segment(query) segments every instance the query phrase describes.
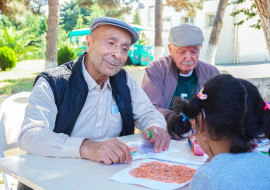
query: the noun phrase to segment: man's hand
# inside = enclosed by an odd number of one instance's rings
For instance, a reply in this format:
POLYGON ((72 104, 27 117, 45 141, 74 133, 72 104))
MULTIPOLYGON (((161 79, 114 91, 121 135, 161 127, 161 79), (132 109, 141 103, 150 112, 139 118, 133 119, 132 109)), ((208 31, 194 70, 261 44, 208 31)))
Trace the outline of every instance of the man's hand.
POLYGON ((80 148, 80 152, 81 158, 90 160, 96 162, 104 162, 104 164, 108 165, 114 163, 114 164, 119 163, 123 163, 127 162, 129 165, 132 161, 132 159, 130 151, 127 145, 122 142, 116 138, 101 142, 94 142, 90 140, 86 139, 83 142, 80 148))
POLYGON ((170 143, 170 136, 167 131, 160 127, 154 126, 152 126, 143 132, 144 137, 149 141, 147 142, 154 143, 154 152, 157 153, 164 151, 167 151, 170 143), (152 136, 150 139, 149 135, 149 131, 151 131, 152 136))

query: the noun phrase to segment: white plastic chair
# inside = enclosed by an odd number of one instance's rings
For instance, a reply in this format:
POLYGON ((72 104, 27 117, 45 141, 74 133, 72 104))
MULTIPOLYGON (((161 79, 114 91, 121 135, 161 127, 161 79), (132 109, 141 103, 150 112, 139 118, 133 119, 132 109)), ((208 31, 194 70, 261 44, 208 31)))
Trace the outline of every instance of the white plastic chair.
MULTIPOLYGON (((30 95, 30 92, 21 92, 10 96, 6 99, 4 100, 0 106, 0 154, 2 159, 4 156, 4 151, 12 149, 17 147, 17 139, 19 134, 21 130, 21 126, 24 118, 25 109, 28 102, 28 99, 30 95)), ((6 175, 2 170, 2 174, 6 190, 10 190, 9 185, 7 181, 7 179, 6 175)))

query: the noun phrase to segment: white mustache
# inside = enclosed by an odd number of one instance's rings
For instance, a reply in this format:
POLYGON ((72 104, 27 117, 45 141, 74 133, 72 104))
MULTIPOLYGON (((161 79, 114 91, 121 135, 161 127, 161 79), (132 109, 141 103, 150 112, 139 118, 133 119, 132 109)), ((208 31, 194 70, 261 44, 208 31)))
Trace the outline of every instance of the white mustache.
POLYGON ((190 65, 194 64, 193 61, 188 62, 184 61, 181 63, 184 65, 190 65))
POLYGON ((105 59, 105 61, 110 63, 114 65, 120 65, 120 60, 116 59, 105 59))

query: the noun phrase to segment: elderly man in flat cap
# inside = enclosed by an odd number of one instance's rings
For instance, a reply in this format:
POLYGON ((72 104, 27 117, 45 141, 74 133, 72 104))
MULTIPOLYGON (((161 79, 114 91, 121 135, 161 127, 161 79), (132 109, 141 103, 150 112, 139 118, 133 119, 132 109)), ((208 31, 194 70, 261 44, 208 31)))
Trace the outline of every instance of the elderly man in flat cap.
POLYGON ((127 59, 130 46, 136 42, 138 38, 136 30, 124 22, 117 19, 106 17, 98 17, 92 23, 90 29, 91 33, 86 39, 87 51, 76 60, 67 63, 55 68, 47 70, 39 74, 35 81, 35 84, 27 108, 21 132, 18 139, 18 144, 20 148, 28 153, 45 156, 81 158, 106 164, 119 163, 131 163, 132 159, 128 146, 115 137, 126 135, 134 134, 134 124, 136 121, 136 127, 143 131, 143 135, 149 142, 154 144, 154 152, 161 152, 168 149, 170 138, 166 129, 166 121, 151 103, 146 94, 130 75, 122 69, 127 59))
MULTIPOLYGON (((169 42, 168 47, 170 55, 161 58, 149 64, 149 66, 145 69, 145 73, 142 84, 142 87, 150 99, 153 105, 163 114, 167 121, 174 117, 179 120, 173 124, 179 124, 179 130, 181 130, 181 121, 182 119, 180 115, 175 115, 172 111, 173 101, 174 97, 179 97, 184 98, 187 100, 196 95, 205 82, 210 78, 220 73, 215 67, 209 64, 199 61, 200 50, 204 41, 204 38, 201 29, 195 26, 183 24, 178 26, 171 28, 169 36, 169 42)), ((187 132, 188 128, 183 130, 183 133, 187 132)))

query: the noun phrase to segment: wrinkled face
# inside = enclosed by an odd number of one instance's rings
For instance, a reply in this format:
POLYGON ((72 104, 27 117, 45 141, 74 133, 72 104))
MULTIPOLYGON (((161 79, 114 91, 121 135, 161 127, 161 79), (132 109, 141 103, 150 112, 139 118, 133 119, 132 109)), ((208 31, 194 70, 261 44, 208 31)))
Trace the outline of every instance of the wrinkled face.
POLYGON ((89 59, 89 63, 86 64, 90 64, 93 70, 92 72, 97 76, 108 76, 106 77, 112 76, 118 73, 119 71, 124 65, 127 59, 128 53, 131 43, 131 37, 129 32, 124 29, 115 26, 109 25, 105 25, 99 27, 92 32, 90 36, 87 37, 87 47, 88 45, 87 51, 89 59))
POLYGON ((172 44, 168 44, 168 48, 170 52, 170 54, 181 74, 187 74, 197 66, 198 61, 200 52, 200 47, 201 49, 202 45, 197 46, 179 47, 172 44))

